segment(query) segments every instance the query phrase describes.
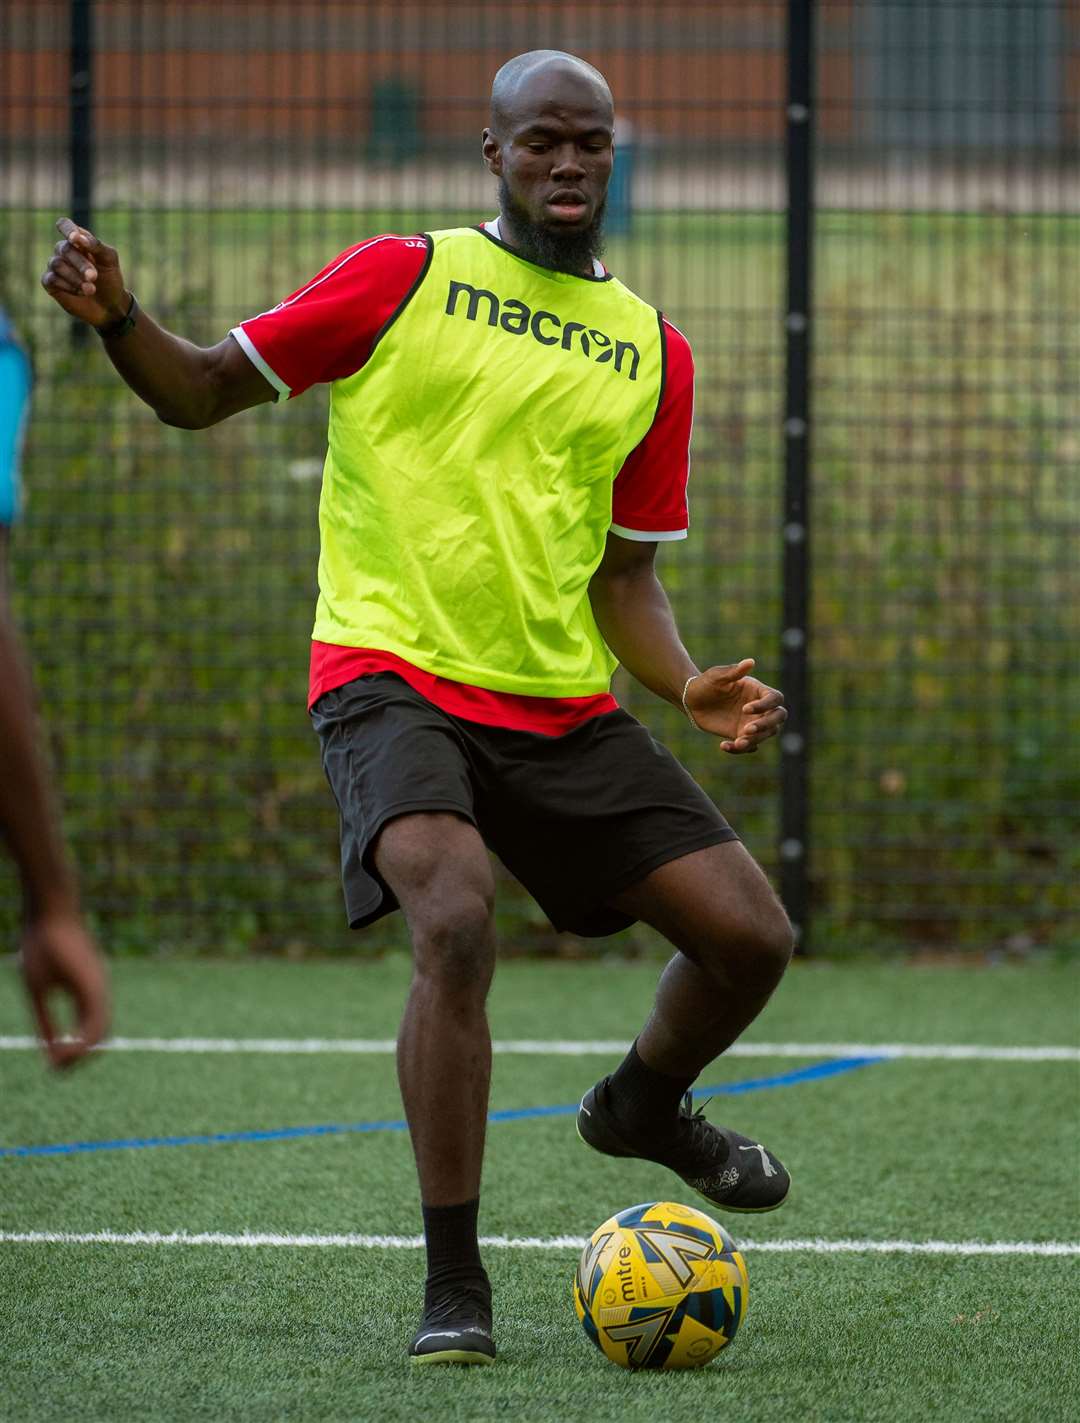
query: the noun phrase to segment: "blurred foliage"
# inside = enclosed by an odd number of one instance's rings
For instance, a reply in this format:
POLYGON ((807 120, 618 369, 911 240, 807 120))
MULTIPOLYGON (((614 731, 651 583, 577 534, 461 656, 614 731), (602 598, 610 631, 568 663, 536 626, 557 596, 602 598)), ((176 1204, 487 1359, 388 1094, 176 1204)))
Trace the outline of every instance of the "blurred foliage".
MULTIPOLYGON (((819 221, 815 393, 812 813, 816 951, 839 953, 867 948, 1076 949, 1080 916, 1080 602, 1077 585, 1080 287, 1059 280, 1080 254, 1080 221, 1010 216, 823 215, 819 221)), ((66 821, 94 919, 113 952, 307 953, 348 946, 337 878, 337 823, 303 705, 318 546, 316 509, 326 401, 316 393, 197 434, 165 428, 121 386, 96 343, 72 350, 54 308, 8 274, 9 299, 35 350, 39 382, 26 466, 27 512, 14 544, 14 590, 63 787, 66 821)), ((662 549, 661 568, 689 648, 703 664, 756 655, 765 681, 777 680, 779 621, 783 232, 780 218, 751 214, 640 217, 633 240, 612 242, 609 265, 688 331, 699 366, 690 541, 662 549)), ((100 231, 139 260, 139 298, 164 324, 204 342, 285 294, 359 235, 456 222, 458 214, 165 214, 103 214, 100 231), (189 233, 213 233, 193 255, 189 233)), ((778 748, 734 762, 619 673, 616 689, 712 793, 768 869, 775 864, 778 748)), ((657 952, 657 938, 642 929, 599 947, 555 936, 530 899, 505 878, 500 893, 503 939, 510 952, 657 952)), ((36 271, 49 252, 48 221, 27 212, 7 215, 6 249, 36 271)), ((356 940, 367 950, 404 943, 399 915, 356 940)), ((10 876, 0 883, 0 931, 13 927, 16 905, 10 876)))

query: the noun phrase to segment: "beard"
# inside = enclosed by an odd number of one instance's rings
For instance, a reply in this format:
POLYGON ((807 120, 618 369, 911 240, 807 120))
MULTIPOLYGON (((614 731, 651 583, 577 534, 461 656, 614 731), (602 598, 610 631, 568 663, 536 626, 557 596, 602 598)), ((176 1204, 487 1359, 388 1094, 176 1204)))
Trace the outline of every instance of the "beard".
POLYGON ((592 222, 585 229, 563 229, 534 222, 523 207, 512 195, 504 176, 499 179, 499 194, 501 210, 510 220, 520 255, 537 265, 556 271, 579 276, 591 270, 593 261, 603 253, 605 242, 603 229, 606 207, 606 195, 597 208, 592 222))

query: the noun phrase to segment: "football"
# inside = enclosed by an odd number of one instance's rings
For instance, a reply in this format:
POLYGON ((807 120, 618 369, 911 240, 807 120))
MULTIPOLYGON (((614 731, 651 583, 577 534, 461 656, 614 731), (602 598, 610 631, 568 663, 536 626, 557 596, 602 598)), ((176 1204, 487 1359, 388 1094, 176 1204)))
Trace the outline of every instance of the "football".
POLYGON ((608 1359, 626 1369, 678 1369, 704 1366, 733 1340, 747 1308, 748 1278, 744 1259, 723 1227, 699 1209, 664 1201, 629 1207, 599 1225, 583 1251, 574 1280, 574 1306, 586 1334, 608 1359))

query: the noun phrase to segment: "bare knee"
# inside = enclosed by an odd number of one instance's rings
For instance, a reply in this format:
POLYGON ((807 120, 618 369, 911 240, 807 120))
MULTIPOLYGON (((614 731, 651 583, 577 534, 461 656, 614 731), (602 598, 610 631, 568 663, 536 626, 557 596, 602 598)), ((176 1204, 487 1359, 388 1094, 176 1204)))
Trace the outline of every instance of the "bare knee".
POLYGON ((397 897, 408 923, 413 949, 416 982, 436 990, 471 997, 486 995, 494 967, 494 882, 487 852, 475 827, 455 815, 426 813, 402 817, 387 824, 374 847, 376 866, 397 897))
POLYGON ((462 887, 457 893, 425 906, 411 918, 410 925, 416 978, 441 991, 469 996, 486 995, 494 971, 495 943, 492 896, 462 887))
POLYGON ((736 977, 745 988, 767 996, 778 984, 791 958, 794 946, 794 932, 783 908, 777 900, 775 905, 759 909, 756 913, 728 917, 710 926, 708 933, 699 941, 691 955, 702 970, 727 982, 736 977))
POLYGON ((747 857, 736 892, 724 894, 713 930, 715 936, 727 945, 729 964, 754 980, 763 991, 770 992, 780 980, 790 961, 795 946, 795 935, 789 918, 779 898, 759 868, 747 857))
POLYGON ((778 983, 789 963, 794 950, 795 938, 791 922, 778 900, 768 913, 757 917, 748 931, 749 946, 764 976, 772 979, 773 984, 778 983))

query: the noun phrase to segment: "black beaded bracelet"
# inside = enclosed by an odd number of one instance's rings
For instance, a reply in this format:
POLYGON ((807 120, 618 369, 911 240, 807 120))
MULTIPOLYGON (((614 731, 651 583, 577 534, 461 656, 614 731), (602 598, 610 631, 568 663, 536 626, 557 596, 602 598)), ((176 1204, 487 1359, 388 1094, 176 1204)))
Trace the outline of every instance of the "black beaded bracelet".
POLYGON ((137 302, 136 297, 132 294, 130 304, 126 315, 106 325, 94 328, 101 339, 109 339, 124 335, 136 325, 137 302))

